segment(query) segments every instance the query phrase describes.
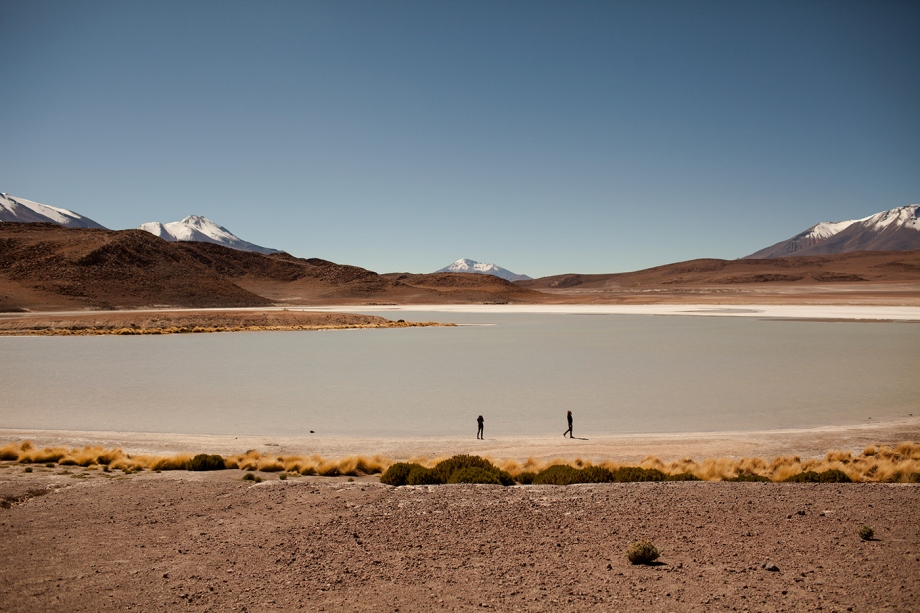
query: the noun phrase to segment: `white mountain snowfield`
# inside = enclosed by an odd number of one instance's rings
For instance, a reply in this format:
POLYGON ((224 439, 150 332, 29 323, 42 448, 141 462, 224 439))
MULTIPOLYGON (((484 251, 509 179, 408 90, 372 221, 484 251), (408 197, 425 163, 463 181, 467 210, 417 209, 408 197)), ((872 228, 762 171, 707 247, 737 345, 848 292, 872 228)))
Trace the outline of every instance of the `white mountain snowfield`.
POLYGON ((106 229, 95 221, 69 210, 39 203, 10 195, 6 193, 0 193, 0 222, 9 222, 32 223, 44 222, 53 223, 71 228, 83 228, 106 229))
POLYGON ((491 263, 487 264, 464 258, 456 261, 450 265, 434 272, 437 273, 447 272, 460 273, 486 274, 496 276, 509 281, 528 280, 532 278, 529 276, 515 273, 491 263))
POLYGON ((166 223, 152 222, 141 224, 138 229, 146 231, 170 242, 206 242, 224 246, 239 250, 255 252, 265 254, 278 253, 279 251, 250 243, 239 238, 228 230, 203 216, 190 215, 179 221, 166 223))
POLYGON ((750 255, 746 258, 765 258, 784 257, 794 255, 820 255, 842 253, 855 251, 904 250, 920 249, 920 204, 914 204, 880 212, 861 219, 833 222, 822 222, 787 240, 776 244, 750 255))

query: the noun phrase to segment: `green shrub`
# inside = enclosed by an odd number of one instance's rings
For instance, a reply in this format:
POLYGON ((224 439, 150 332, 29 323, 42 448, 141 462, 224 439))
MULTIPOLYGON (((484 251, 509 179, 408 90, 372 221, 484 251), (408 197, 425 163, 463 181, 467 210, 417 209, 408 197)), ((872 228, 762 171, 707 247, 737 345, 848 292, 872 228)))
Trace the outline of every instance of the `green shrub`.
POLYGON ((426 468, 420 465, 416 465, 409 472, 406 478, 406 485, 437 485, 442 483, 437 473, 432 469, 426 468))
POLYGON ((440 462, 432 469, 435 473, 441 483, 448 483, 455 472, 467 468, 479 468, 491 472, 498 472, 497 467, 487 460, 478 456, 461 454, 453 456, 440 462))
POLYGON ((863 525, 858 529, 857 533, 859 537, 863 540, 872 540, 874 536, 874 529, 867 525, 863 525))
POLYGON ((579 482, 580 472, 579 470, 567 465, 553 465, 544 469, 535 475, 532 483, 538 485, 569 485, 579 482))
POLYGON ((580 470, 579 483, 602 483, 611 482, 613 478, 612 472, 607 468, 596 466, 586 466, 580 470))
POLYGON ((626 556, 629 562, 633 564, 649 564, 658 559, 660 554, 657 548, 650 541, 640 541, 633 544, 627 549, 626 556))
POLYGON ((666 475, 665 480, 668 481, 701 481, 702 479, 692 473, 688 472, 682 472, 684 473, 670 474, 666 475))
POLYGON ((262 481, 261 477, 257 476, 250 472, 247 472, 242 478, 242 480, 247 481, 253 481, 257 483, 261 482, 262 481))
POLYGON ((33 472, 33 468, 30 466, 24 468, 23 472, 28 473, 29 473, 33 472))
POLYGON ((501 482, 496 472, 486 470, 482 468, 470 466, 454 471, 447 483, 493 484, 496 485, 501 485, 501 482))
POLYGON ((517 483, 522 484, 532 484, 535 477, 537 473, 531 472, 521 472, 516 479, 517 483))
POLYGON ((612 472, 612 480, 619 483, 630 482, 664 481, 666 476, 663 472, 657 469, 644 469, 640 467, 620 467, 612 472))
POLYGON ((226 468, 225 461, 223 457, 219 455, 199 454, 187 462, 187 470, 192 471, 201 471, 222 470, 226 468))
POLYGON ((279 476, 279 480, 286 480, 288 476, 286 473, 281 473, 279 476))
POLYGON ((728 478, 724 481, 733 482, 768 482, 772 481, 769 478, 759 475, 751 473, 742 473, 734 477, 728 478))
POLYGON ((381 475, 380 480, 382 483, 393 486, 403 486, 407 484, 407 478, 410 472, 415 468, 424 468, 420 465, 415 463, 399 462, 393 464, 381 475))
POLYGON ((786 482, 803 483, 851 483, 852 481, 846 474, 839 470, 835 469, 830 469, 819 473, 812 471, 806 471, 790 477, 785 480, 786 482))

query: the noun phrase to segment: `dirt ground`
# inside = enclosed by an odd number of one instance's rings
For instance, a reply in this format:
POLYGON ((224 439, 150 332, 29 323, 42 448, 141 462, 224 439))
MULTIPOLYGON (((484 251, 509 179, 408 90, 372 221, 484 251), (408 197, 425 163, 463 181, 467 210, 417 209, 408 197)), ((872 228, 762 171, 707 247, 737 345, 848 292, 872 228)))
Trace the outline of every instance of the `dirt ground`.
POLYGON ((265 473, 262 484, 242 480, 242 471, 138 473, 127 475, 87 469, 37 466, 28 474, 21 465, 4 462, 0 468, 0 497, 12 503, 0 512, 0 611, 188 610, 193 611, 410 611, 487 609, 505 611, 920 611, 920 486, 875 484, 653 483, 513 487, 461 485, 390 488, 371 476, 356 479, 309 477, 283 479, 265 473), (638 539, 651 539, 662 554, 655 566, 631 566, 624 557, 625 548, 638 539), (874 527, 876 540, 863 541, 856 534, 863 523, 874 527))

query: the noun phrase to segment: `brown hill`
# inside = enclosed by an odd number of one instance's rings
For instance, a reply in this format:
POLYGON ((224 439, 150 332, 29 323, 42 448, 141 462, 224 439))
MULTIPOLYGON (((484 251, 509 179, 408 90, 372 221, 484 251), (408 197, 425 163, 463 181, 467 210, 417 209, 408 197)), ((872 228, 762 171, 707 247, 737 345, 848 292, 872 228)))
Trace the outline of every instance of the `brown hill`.
POLYGON ((229 307, 265 306, 271 302, 238 286, 217 274, 184 251, 146 232, 137 230, 115 231, 95 229, 71 229, 48 223, 2 223, 0 227, 0 309, 8 311, 21 309, 48 310, 91 307, 104 309, 146 306, 229 307))
POLYGON ((714 259, 700 259, 665 265, 634 272, 611 274, 564 274, 515 283, 535 290, 596 289, 688 286, 728 286, 744 284, 772 284, 817 285, 830 283, 901 282, 920 282, 920 251, 902 251, 886 252, 870 251, 821 256, 800 256, 785 258, 726 260, 714 259))
POLYGON ((0 223, 0 311, 82 309, 87 308, 108 309, 156 306, 183 307, 256 307, 274 303, 325 304, 499 302, 532 300, 541 294, 491 276, 455 274, 429 275, 392 274, 383 276, 358 267, 338 264, 320 259, 299 259, 284 253, 266 255, 200 242, 170 243, 141 230, 114 231, 65 228, 45 223, 0 223))

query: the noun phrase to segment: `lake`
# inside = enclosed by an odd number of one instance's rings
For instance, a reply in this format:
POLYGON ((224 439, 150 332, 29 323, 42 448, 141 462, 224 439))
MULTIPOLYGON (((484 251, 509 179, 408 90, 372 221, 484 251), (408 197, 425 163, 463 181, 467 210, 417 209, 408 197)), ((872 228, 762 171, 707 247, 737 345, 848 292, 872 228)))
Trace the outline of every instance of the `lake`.
POLYGON ((460 327, 302 332, 260 332, 132 337, 0 337, 0 428, 279 435, 393 436, 475 435, 477 415, 484 414, 486 436, 561 434, 566 428, 565 411, 573 410, 575 436, 622 433, 757 430, 846 424, 903 417, 920 411, 920 324, 792 321, 710 317, 590 314, 372 312, 396 318, 458 322, 460 327))

